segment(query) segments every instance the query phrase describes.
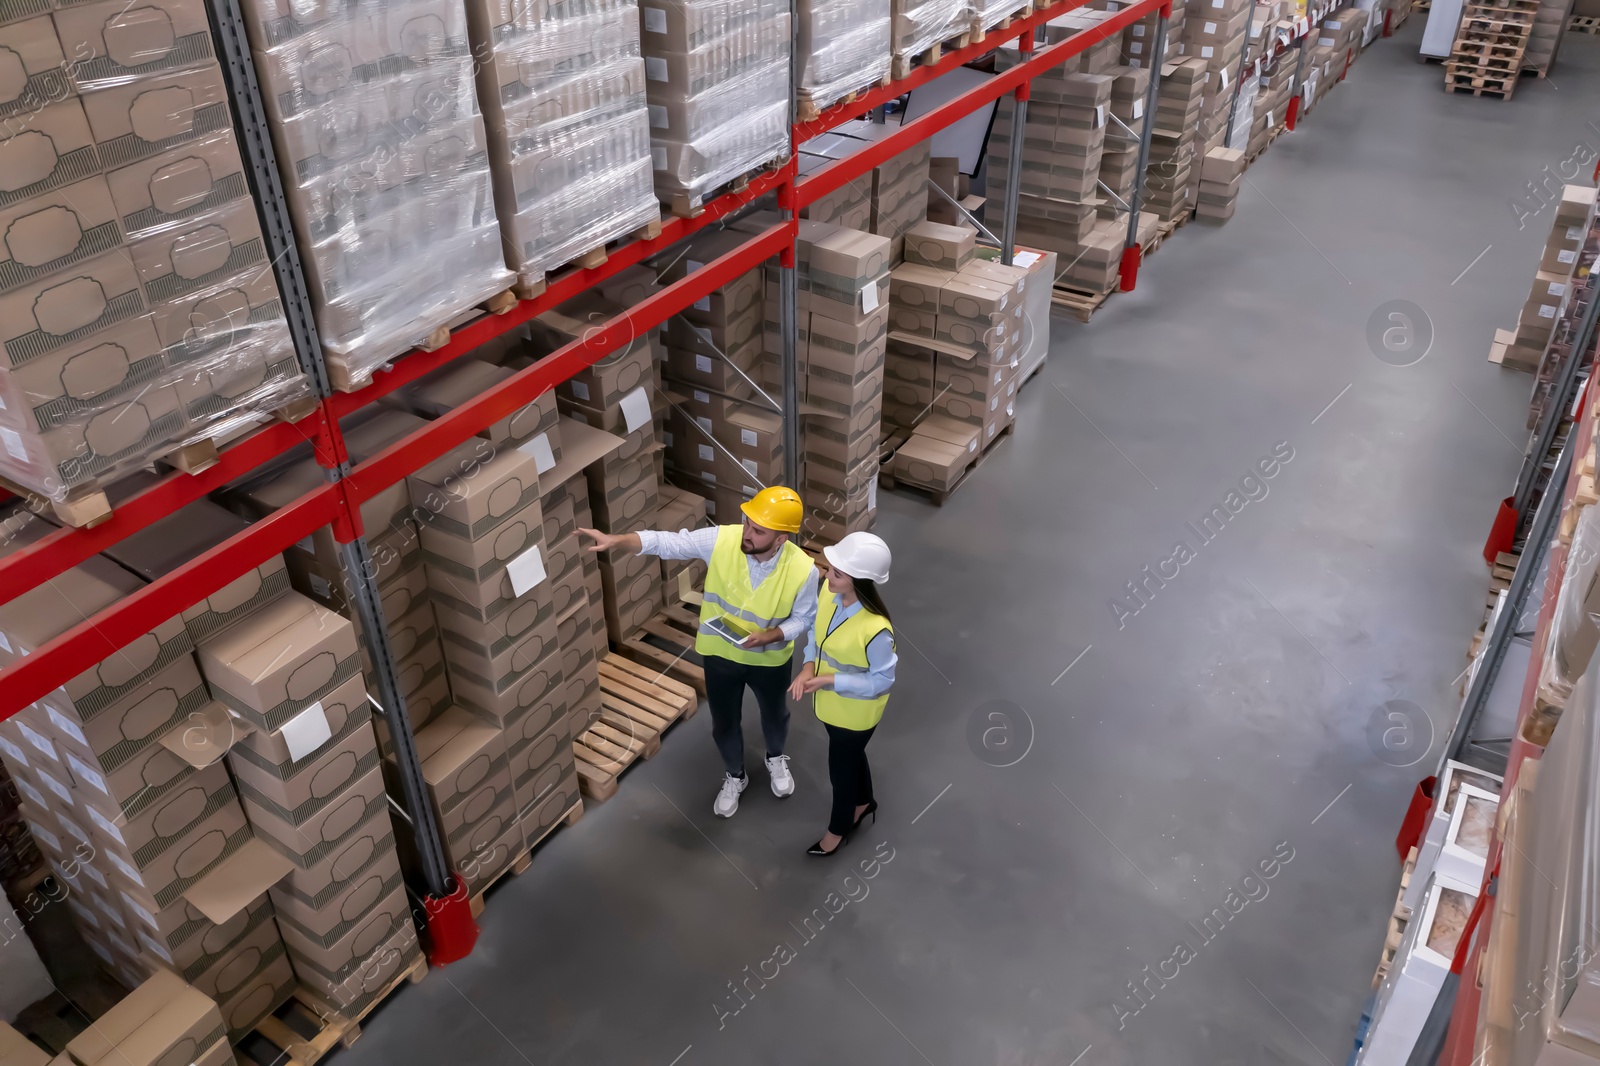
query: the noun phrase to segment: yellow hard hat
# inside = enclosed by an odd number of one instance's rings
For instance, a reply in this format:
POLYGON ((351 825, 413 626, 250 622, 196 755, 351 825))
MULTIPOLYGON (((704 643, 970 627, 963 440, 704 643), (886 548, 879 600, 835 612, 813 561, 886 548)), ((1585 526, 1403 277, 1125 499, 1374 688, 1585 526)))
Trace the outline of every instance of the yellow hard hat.
POLYGON ((792 534, 799 532, 803 517, 803 506, 800 496, 792 489, 780 486, 762 489, 752 499, 740 505, 742 512, 753 522, 767 529, 792 534))

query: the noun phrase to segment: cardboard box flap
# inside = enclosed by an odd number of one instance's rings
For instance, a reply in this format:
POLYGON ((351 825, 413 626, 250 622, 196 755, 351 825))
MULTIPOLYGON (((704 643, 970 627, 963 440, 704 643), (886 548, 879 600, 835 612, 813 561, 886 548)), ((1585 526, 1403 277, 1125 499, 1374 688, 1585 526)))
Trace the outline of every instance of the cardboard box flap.
POLYGON ((183 897, 213 923, 222 926, 260 897, 294 868, 293 862, 261 840, 252 838, 240 849, 183 893, 183 897))
POLYGON ((542 478, 543 483, 552 485, 564 483, 592 464, 621 449, 625 443, 624 438, 594 428, 572 419, 563 417, 559 422, 562 445, 562 457, 542 478))

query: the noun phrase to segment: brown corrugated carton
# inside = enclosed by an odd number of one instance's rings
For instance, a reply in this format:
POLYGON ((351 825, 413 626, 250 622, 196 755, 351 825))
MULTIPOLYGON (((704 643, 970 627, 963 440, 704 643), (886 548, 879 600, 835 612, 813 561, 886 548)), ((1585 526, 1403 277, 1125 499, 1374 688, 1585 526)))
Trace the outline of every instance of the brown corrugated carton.
POLYGON ((275 731, 316 700, 330 693, 359 672, 359 658, 354 629, 349 622, 305 597, 292 593, 271 604, 247 621, 208 639, 199 649, 200 661, 212 694, 259 728, 275 731))

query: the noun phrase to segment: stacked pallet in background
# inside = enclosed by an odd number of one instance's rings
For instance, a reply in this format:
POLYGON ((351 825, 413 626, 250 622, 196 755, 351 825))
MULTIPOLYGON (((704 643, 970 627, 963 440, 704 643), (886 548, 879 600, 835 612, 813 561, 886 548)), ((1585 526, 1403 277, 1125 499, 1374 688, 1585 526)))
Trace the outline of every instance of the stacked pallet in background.
POLYGON ((778 0, 759 0, 733 5, 723 0, 644 0, 641 10, 647 98, 650 106, 654 181, 657 196, 682 218, 700 214, 704 201, 725 186, 786 157, 789 149, 790 65, 791 31, 788 5, 778 0))
MULTIPOLYGON (((1538 371, 1544 364, 1571 285, 1596 215, 1596 191, 1593 187, 1566 185, 1555 205, 1551 227, 1529 294, 1514 330, 1496 330, 1489 359, 1513 370, 1538 371)), ((1557 354, 1557 364, 1564 351, 1557 354)))
MULTIPOLYGON (((875 519, 879 443, 883 399, 885 346, 889 323, 891 241, 885 237, 814 222, 802 222, 797 248, 799 278, 797 355, 801 402, 814 412, 802 426, 802 495, 807 507, 801 537, 808 542, 834 543, 850 532, 870 529, 875 519)), ((969 232, 935 223, 923 223, 908 230, 904 242, 909 250, 924 229, 969 232)), ((776 310, 776 291, 768 292, 769 319, 776 310)), ((776 374, 766 379, 776 385, 776 374)))
POLYGON ((645 91, 645 69, 639 46, 639 14, 636 0, 608 0, 586 5, 527 6, 506 0, 470 0, 467 16, 485 121, 496 205, 508 263, 517 274, 519 296, 537 295, 546 273, 575 260, 592 267, 605 258, 605 244, 637 230, 650 230, 660 224, 652 180, 650 120, 645 91))
POLYGON ((1577 8, 1573 0, 1540 0, 1535 16, 1534 23, 1524 55, 1522 69, 1545 76, 1553 64, 1559 49, 1560 40, 1577 8))
POLYGON ((1240 186, 1243 179, 1244 153, 1237 149, 1215 148, 1208 152, 1201 164, 1196 209, 1197 217, 1224 222, 1233 215, 1240 186))
POLYGON ((0 413, 0 475, 55 500, 62 519, 76 523, 104 516, 105 500, 96 488, 189 444, 214 457, 214 443, 254 427, 261 415, 310 395, 299 369, 231 126, 228 95, 213 52, 205 5, 197 0, 154 0, 133 10, 113 1, 78 5, 0 27, 0 55, 9 57, 0 102, 0 413))
MULTIPOLYGON (((244 576, 0 725, 0 751, 21 795, 22 812, 52 869, 72 893, 66 902, 75 925, 109 973, 131 988, 162 968, 177 972, 219 1003, 228 1036, 241 1036, 289 995, 296 984, 267 892, 289 867, 253 830, 221 754, 238 734, 227 709, 215 702, 191 652, 223 640, 288 593, 279 569, 268 566, 244 576)), ((140 588, 140 578, 102 557, 95 557, 0 608, 0 629, 9 645, 6 662, 23 657, 92 613, 140 588)), ((46 531, 36 520, 19 530, 13 544, 27 543, 46 531)), ((166 520, 173 534, 186 530, 181 513, 166 520)))
POLYGON ((891 24, 892 76, 903 79, 918 62, 937 62, 942 44, 954 38, 966 37, 969 27, 967 0, 891 0, 891 24))
POLYGON ((318 6, 307 11, 270 0, 246 0, 243 10, 329 375, 337 389, 357 389, 374 370, 423 341, 465 311, 507 289, 514 277, 506 270, 491 185, 484 125, 477 108, 465 8, 442 0, 414 0, 383 6, 318 6))
POLYGON ((1149 68, 1121 65, 1109 69, 1106 73, 1113 78, 1109 107, 1110 114, 1117 120, 1107 126, 1098 179, 1104 195, 1098 209, 1100 219, 1112 219, 1125 214, 1137 179, 1139 138, 1149 117, 1145 112, 1149 77, 1149 68))
POLYGON ((1204 59, 1187 58, 1164 63, 1153 121, 1144 205, 1163 222, 1172 222, 1189 213, 1194 206, 1189 199, 1191 173, 1199 166, 1199 118, 1205 102, 1206 85, 1215 80, 1204 59))
POLYGON ((1194 163, 1189 167, 1181 214, 1168 214, 1159 206, 1153 205, 1166 221, 1172 221, 1194 208, 1200 179, 1200 161, 1210 149, 1224 146, 1228 139, 1241 62, 1245 52, 1254 6, 1246 0, 1199 0, 1191 18, 1187 19, 1172 56, 1198 60, 1205 68, 1200 112, 1194 146, 1194 163))
POLYGON ((834 104, 858 92, 885 82, 890 73, 891 0, 801 0, 797 7, 798 115, 801 121, 808 121, 834 104))
POLYGON ((1488 93, 1509 100, 1513 94, 1532 36, 1540 5, 1539 0, 1469 0, 1464 6, 1450 56, 1445 62, 1445 86, 1448 91, 1471 92, 1475 97, 1488 93))

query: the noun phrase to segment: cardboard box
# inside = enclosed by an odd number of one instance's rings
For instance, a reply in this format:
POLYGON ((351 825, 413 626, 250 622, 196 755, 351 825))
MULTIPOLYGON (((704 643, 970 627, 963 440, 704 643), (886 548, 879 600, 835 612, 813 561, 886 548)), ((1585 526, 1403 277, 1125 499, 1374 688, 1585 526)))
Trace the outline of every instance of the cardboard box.
POLYGON ((92 133, 80 100, 73 97, 29 113, 27 122, 9 124, 0 131, 0 207, 6 208, 44 192, 78 182, 99 172, 101 168, 92 133))
MULTIPOLYGON (((503 597, 517 598, 518 593, 506 573, 507 568, 531 553, 542 561, 543 517, 537 496, 520 510, 504 517, 492 516, 496 524, 479 539, 462 539, 429 526, 422 529, 423 555, 431 587, 438 596, 484 609, 503 597)), ((524 591, 521 595, 541 595, 540 587, 536 585, 524 591)))
POLYGON ((133 268, 119 251, 78 262, 68 270, 18 288, 0 298, 0 348, 6 368, 16 368, 67 345, 77 339, 143 313, 145 306, 133 268))
POLYGON ((268 262, 253 203, 238 199, 209 212, 186 219, 169 230, 132 241, 128 250, 148 301, 153 305, 177 299, 248 270, 259 270, 268 262))
POLYGON ((132 9, 116 0, 83 4, 57 11, 54 20, 64 53, 74 57, 70 67, 71 78, 80 90, 116 86, 160 71, 204 65, 213 59, 210 34, 203 7, 188 0, 149 0, 132 9))
POLYGON ((109 171, 184 143, 231 127, 227 92, 216 64, 185 70, 141 77, 133 81, 101 88, 83 98, 84 109, 102 166, 109 171))
POLYGON ((92 831, 106 842, 105 854, 116 878, 138 897, 154 903, 154 909, 163 909, 249 841, 252 835, 226 771, 219 763, 197 771, 179 787, 146 808, 136 817, 114 822, 90 806, 83 809, 92 831))
POLYGON ((496 610, 487 618, 470 604, 445 597, 436 599, 434 606, 444 644, 457 646, 471 651, 478 649, 492 658, 501 655, 533 629, 554 616, 553 601, 549 595, 530 595, 504 602, 504 609, 496 610))
POLYGON ((516 449, 496 449, 488 445, 468 443, 442 457, 407 478, 416 516, 423 535, 425 549, 437 540, 437 533, 468 541, 490 536, 499 526, 538 501, 539 491, 538 471, 534 458, 516 449))
MULTIPOLYGON (((43 193, 0 210, 0 291, 7 291, 118 247, 122 239, 115 208, 104 178, 97 175, 65 188, 43 193)), ((0 27, 0 36, 18 27, 0 27)), ((48 19, 35 20, 48 26, 48 19)))
POLYGON ((88 1029, 67 1044, 66 1055, 78 1066, 186 1066, 200 1058, 217 1040, 225 1037, 223 1018, 214 1002, 173 974, 160 970, 110 1009, 88 1029))
POLYGON ((378 764, 376 740, 371 728, 369 706, 363 679, 356 676, 304 711, 287 734, 256 731, 239 741, 228 761, 247 809, 263 806, 289 825, 301 824, 378 764), (290 743, 301 729, 310 729, 312 737, 328 731, 329 738, 307 752, 290 743), (305 720, 320 715, 319 723, 305 720))
POLYGON ((282 317, 282 308, 273 271, 257 269, 153 306, 152 315, 170 362, 175 366, 218 355, 264 332, 273 321, 282 317))
POLYGON ((308 980, 328 1002, 347 1015, 357 1017, 390 989, 395 978, 418 961, 420 953, 415 925, 409 920, 395 922, 388 938, 374 947, 367 946, 383 927, 375 920, 365 927, 355 946, 358 954, 337 971, 331 973, 302 959, 296 959, 296 965, 312 973, 308 980))
POLYGON ((364 831, 377 814, 387 810, 381 767, 375 767, 297 826, 279 818, 266 808, 252 804, 250 812, 251 825, 257 838, 263 840, 303 870, 315 868, 330 854, 340 849, 348 840, 364 831))
POLYGON ((316 863, 308 867, 295 867, 268 891, 276 912, 293 918, 303 925, 316 923, 315 915, 327 912, 335 900, 345 898, 353 887, 375 873, 385 883, 400 872, 389 815, 385 808, 348 833, 316 863))
POLYGON ((292 593, 271 604, 245 623, 213 636, 198 648, 201 666, 213 695, 260 729, 277 730, 297 714, 359 673, 359 659, 354 630, 349 622, 301 595, 292 593))
MULTIPOLYGON (((51 734, 66 771, 65 753, 73 750, 81 764, 70 771, 88 781, 94 773, 117 775, 131 763, 145 763, 140 754, 159 744, 163 737, 187 724, 210 700, 192 659, 184 654, 108 702, 90 701, 91 711, 53 695, 40 702, 44 720, 38 723, 41 731, 51 734)), ((116 793, 119 786, 108 783, 105 789, 96 787, 94 794, 116 793)), ((18 729, 27 732, 29 723, 19 722, 18 729)), ((48 772, 51 768, 34 766, 35 772, 48 772)), ((101 802, 110 811, 110 802, 101 802)))
POLYGON ((473 642, 459 635, 446 643, 445 655, 452 679, 462 675, 483 686, 501 691, 516 683, 548 656, 556 651, 556 621, 552 613, 508 644, 488 646, 473 642), (491 646, 499 649, 491 652, 491 646))
POLYGON ((962 227, 945 226, 938 223, 924 222, 905 230, 905 255, 908 262, 949 270, 957 269, 972 258, 975 247, 975 235, 972 230, 962 227))
POLYGON ((163 151, 107 173, 109 189, 123 229, 131 237, 156 230, 249 196, 248 184, 231 128, 163 151))

